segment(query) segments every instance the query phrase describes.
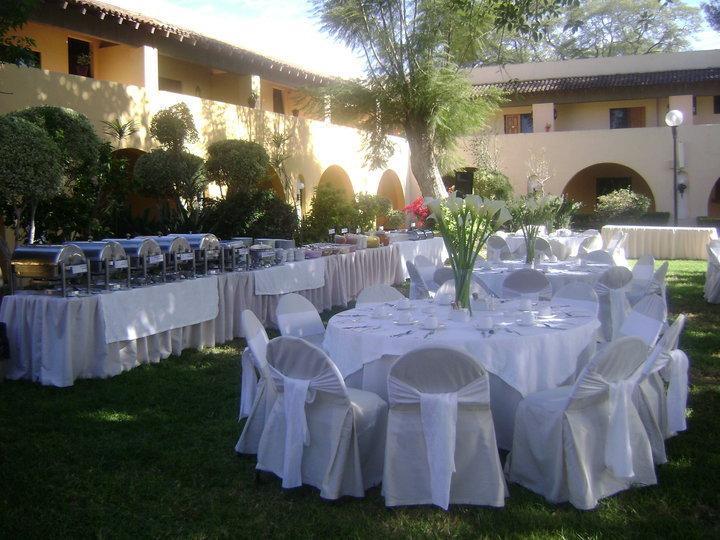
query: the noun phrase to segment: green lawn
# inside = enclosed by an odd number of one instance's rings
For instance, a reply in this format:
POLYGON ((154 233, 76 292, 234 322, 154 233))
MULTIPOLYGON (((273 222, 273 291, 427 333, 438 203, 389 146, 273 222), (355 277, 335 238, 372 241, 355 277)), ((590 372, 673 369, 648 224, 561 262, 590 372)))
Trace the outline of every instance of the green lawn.
POLYGON ((670 264, 670 306, 672 314, 688 313, 689 321, 681 342, 692 363, 689 430, 668 442, 669 463, 659 468, 659 486, 628 491, 603 501, 595 512, 580 512, 568 505, 553 506, 519 486, 512 485, 505 509, 454 507, 448 513, 430 507, 386 510, 378 489, 371 490, 363 500, 322 501, 315 489, 303 488, 284 493, 276 479, 268 478, 254 485, 254 459, 235 455, 233 448, 242 426, 236 422, 241 342, 200 352, 195 351, 106 380, 79 381, 68 389, 47 388, 24 382, 0 383, 0 538, 53 537, 156 537, 319 536, 350 537, 423 536, 506 537, 510 536, 580 538, 635 536, 720 537, 720 310, 703 302, 704 263, 677 261, 670 264))

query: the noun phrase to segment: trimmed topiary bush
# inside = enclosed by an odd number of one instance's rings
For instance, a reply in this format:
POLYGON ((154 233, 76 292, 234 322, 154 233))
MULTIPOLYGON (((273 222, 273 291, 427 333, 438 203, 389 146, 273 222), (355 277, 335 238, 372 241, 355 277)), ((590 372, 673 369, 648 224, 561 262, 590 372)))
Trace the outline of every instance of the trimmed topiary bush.
POLYGON ((160 143, 165 149, 178 151, 183 149, 186 143, 196 142, 198 139, 198 135, 191 112, 185 103, 179 103, 161 110, 153 116, 150 127, 150 135, 160 143))
POLYGON ((634 192, 629 189, 619 189, 598 198, 596 209, 596 213, 600 221, 607 224, 627 224, 636 223, 643 215, 647 214, 651 204, 651 200, 647 196, 634 192))
POLYGON ((254 142, 234 139, 214 142, 208 146, 208 155, 206 163, 206 169, 209 180, 214 182, 221 186, 226 188, 226 197, 231 197, 238 193, 247 192, 256 187, 258 183, 266 176, 270 162, 268 154, 262 146, 254 142))

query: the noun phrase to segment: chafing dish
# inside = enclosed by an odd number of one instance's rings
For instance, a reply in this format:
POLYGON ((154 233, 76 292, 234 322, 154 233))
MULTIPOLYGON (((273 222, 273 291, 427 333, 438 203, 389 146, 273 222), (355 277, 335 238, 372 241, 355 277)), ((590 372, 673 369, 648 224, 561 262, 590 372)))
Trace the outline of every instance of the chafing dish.
POLYGON ((276 239, 270 238, 256 238, 255 241, 255 245, 262 245, 270 247, 274 249, 276 248, 276 239))
POLYGON ((224 271, 244 271, 248 270, 250 262, 249 248, 244 239, 234 239, 230 240, 220 241, 220 247, 223 252, 224 271))
POLYGON ((276 254, 274 248, 265 244, 256 244, 250 247, 251 265, 252 268, 260 268, 274 266, 276 262, 276 254))
POLYGON ((186 238, 176 235, 162 236, 152 237, 158 244, 165 257, 166 273, 174 278, 196 277, 195 252, 186 238))
POLYGON ((158 280, 166 281, 166 266, 165 257, 159 245, 153 238, 145 237, 139 237, 131 239, 104 239, 119 243, 123 248, 130 259, 131 275, 135 274, 134 280, 141 285, 152 283, 158 280))
MULTIPOLYGON (((128 289, 131 285, 131 276, 130 261, 123 247, 117 241, 86 241, 72 243, 82 250, 86 258, 89 268, 91 283, 97 286, 103 286, 107 292, 111 289, 111 281, 113 277, 122 273, 128 289), (104 281, 95 280, 102 277, 104 281)), ((118 288, 121 284, 115 283, 112 288, 118 288)))
POLYGON ((71 244, 64 245, 31 245, 19 246, 15 249, 11 261, 11 267, 10 286, 13 293, 19 288, 31 288, 44 290, 50 292, 60 292, 63 296, 79 292, 81 288, 90 294, 90 277, 86 258, 83 252, 78 246, 71 244))
POLYGON ((233 237, 231 240, 234 242, 242 242, 244 247, 249 248, 253 243, 253 238, 251 237, 233 237))
POLYGON ((214 234, 206 233, 201 233, 197 234, 177 234, 186 239, 191 247, 195 252, 196 260, 202 264, 202 271, 204 274, 213 273, 218 271, 222 272, 224 264, 223 257, 223 250, 220 249, 220 244, 218 239, 214 234))

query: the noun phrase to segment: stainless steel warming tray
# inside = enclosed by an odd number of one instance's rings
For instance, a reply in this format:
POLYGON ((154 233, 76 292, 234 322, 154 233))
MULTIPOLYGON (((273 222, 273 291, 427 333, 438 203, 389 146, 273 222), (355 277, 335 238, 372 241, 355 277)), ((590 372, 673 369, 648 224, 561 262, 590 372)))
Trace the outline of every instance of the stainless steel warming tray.
POLYGON ((78 286, 82 281, 82 287, 90 291, 90 282, 86 257, 81 249, 72 243, 64 245, 25 245, 16 247, 11 260, 11 276, 10 283, 13 293, 20 284, 16 282, 16 278, 29 280, 29 285, 37 285, 41 288, 52 291, 54 286, 60 284, 60 292, 65 297, 68 293, 68 282, 78 286))
MULTIPOLYGON (((91 280, 95 277, 104 277, 104 281, 102 284, 106 290, 110 290, 112 278, 122 272, 128 288, 131 286, 131 277, 130 260, 121 244, 115 241, 107 240, 102 241, 90 241, 78 242, 72 243, 81 249, 85 256, 89 267, 91 280)), ((117 282, 114 287, 120 286, 117 282)))
POLYGON ((169 235, 165 236, 151 237, 157 242, 165 256, 166 260, 166 268, 167 272, 172 272, 176 277, 183 276, 187 277, 188 273, 194 277, 196 273, 195 258, 195 252, 186 238, 178 235, 169 235))
POLYGON ((135 276, 136 280, 141 284, 146 284, 150 282, 148 276, 148 270, 160 270, 162 281, 165 281, 166 268, 165 257, 159 245, 154 239, 146 237, 140 237, 131 239, 104 239, 119 243, 123 248, 130 259, 131 271, 135 276))
POLYGON ((220 243, 218 239, 214 234, 208 233, 200 233, 196 234, 181 234, 177 235, 186 239, 195 252, 196 256, 196 260, 202 264, 202 271, 205 275, 209 271, 223 271, 224 262, 223 259, 223 250, 220 249, 220 243))
POLYGON ((244 239, 235 239, 231 240, 220 240, 220 247, 223 252, 224 271, 244 271, 248 270, 250 262, 249 248, 246 244, 244 239))

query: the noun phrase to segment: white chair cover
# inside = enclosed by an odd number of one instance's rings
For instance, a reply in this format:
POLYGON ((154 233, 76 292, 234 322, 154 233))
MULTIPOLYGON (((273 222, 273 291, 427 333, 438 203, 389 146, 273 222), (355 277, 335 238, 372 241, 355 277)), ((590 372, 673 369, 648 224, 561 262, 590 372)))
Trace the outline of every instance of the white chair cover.
POLYGON ((559 236, 571 236, 572 234, 572 230, 567 228, 560 228, 555 231, 555 233, 559 236))
POLYGON ((631 305, 634 305, 646 295, 650 286, 650 283, 653 277, 655 260, 652 255, 644 255, 637 261, 632 270, 633 275, 633 279, 627 292, 628 299, 631 305))
POLYGON ((510 273, 503 281, 502 289, 504 298, 531 297, 536 299, 540 297, 549 298, 552 293, 551 285, 547 277, 541 272, 537 270, 525 268, 510 273))
POLYGON ((667 462, 664 440, 676 432, 685 430, 685 413, 687 398, 687 365, 682 369, 687 357, 679 354, 673 354, 678 345, 679 338, 685 323, 685 316, 681 314, 663 335, 648 357, 637 376, 639 382, 633 395, 634 402, 649 438, 655 463, 660 464, 667 462), (669 400, 661 374, 668 376, 674 387, 673 399, 669 400), (673 428, 677 428, 674 432, 670 431, 668 419, 673 417, 673 428))
POLYGON ((632 280, 632 274, 626 267, 611 267, 603 273, 594 287, 599 299, 599 317, 601 324, 601 332, 606 340, 610 341, 619 335, 619 330, 624 321, 626 315, 630 308, 626 295, 627 288, 632 280))
POLYGON ((451 267, 441 267, 436 269, 432 280, 436 283, 437 287, 436 291, 446 282, 454 278, 454 273, 451 267))
POLYGON ((281 296, 276 309, 276 315, 279 329, 282 336, 290 336, 299 337, 308 341, 316 345, 320 346, 324 338, 325 328, 315 306, 306 298, 296 293, 292 293, 281 296))
MULTIPOLYGON (((450 279, 442 284, 436 294, 439 295, 447 295, 453 299, 455 298, 455 279, 450 279)), ((470 286, 471 297, 476 294, 479 298, 484 298, 490 296, 490 295, 484 288, 480 282, 473 277, 470 286)))
POLYGON ((668 261, 665 261, 654 273, 647 290, 647 294, 659 294, 665 298, 666 296, 666 277, 669 266, 668 261))
POLYGON ((434 504, 446 510, 451 503, 503 506, 507 491, 499 459, 490 406, 489 387, 487 373, 467 353, 450 348, 428 347, 414 350, 400 357, 391 369, 388 381, 389 412, 383 491, 387 506, 418 504, 434 504))
POLYGON ((615 264, 612 255, 605 251, 601 250, 597 250, 586 253, 580 255, 580 259, 588 263, 602 264, 606 264, 610 266, 614 266, 615 264))
POLYGON ((556 239, 550 239, 549 243, 551 247, 552 253, 558 260, 567 260, 571 256, 571 252, 570 247, 556 239))
POLYGON ((627 268, 628 264, 624 247, 629 235, 623 232, 620 236, 618 240, 614 245, 612 249, 608 248, 608 252, 612 257, 615 264, 619 266, 626 266, 627 268))
POLYGON ((549 242, 545 238, 537 237, 535 240, 535 255, 536 257, 540 256, 549 259, 553 256, 553 251, 551 246, 549 242))
MULTIPOLYGON (((596 232, 596 233, 587 236, 581 243, 578 250, 578 255, 586 254, 595 251, 602 250, 603 245, 602 238, 600 234, 596 232)), ((588 232, 586 231, 584 234, 588 232)))
POLYGON ((271 376, 278 390, 278 396, 269 416, 259 444, 257 469, 271 472, 282 478, 282 486, 286 489, 308 484, 320 489, 322 498, 335 499, 344 495, 363 497, 365 489, 381 482, 387 404, 376 395, 361 390, 347 389, 337 368, 322 350, 301 339, 290 337, 279 337, 269 342, 267 352, 271 376))
POLYGON ((504 260, 511 258, 511 251, 504 237, 499 235, 497 232, 488 238, 486 245, 489 260, 493 261, 504 260))
POLYGON ((246 310, 241 314, 241 324, 248 346, 242 353, 242 373, 240 418, 247 416, 246 423, 235 447, 235 452, 249 454, 256 454, 268 414, 275 402, 277 394, 270 373, 266 358, 268 338, 264 328, 252 311, 246 310))
POLYGON ((401 292, 389 285, 383 284, 369 286, 364 288, 359 294, 356 301, 356 305, 360 305, 372 303, 392 302, 400 300, 405 298, 401 292))
POLYGON ((566 285, 559 289, 553 296, 551 300, 551 306, 568 306, 587 311, 597 317, 599 309, 599 300, 597 294, 591 285, 583 282, 574 282, 566 285))
POLYGON ((585 236, 601 236, 601 232, 596 229, 587 229, 582 232, 582 234, 585 236))
POLYGON ((410 261, 406 261, 406 266, 410 280, 409 299, 426 299, 430 296, 428 287, 423 278, 418 271, 418 270, 414 263, 410 261))
POLYGON ((518 483, 542 495, 548 500, 556 503, 566 501, 581 509, 591 509, 597 505, 598 500, 628 488, 633 484, 649 485, 657 483, 649 440, 632 400, 634 385, 633 374, 643 363, 647 356, 647 347, 639 338, 627 337, 613 342, 590 361, 574 385, 536 393, 525 398, 517 408, 513 448, 506 465, 510 480, 518 483))
POLYGON ((430 292, 436 291, 439 285, 434 280, 434 274, 438 266, 432 262, 429 258, 423 255, 416 255, 413 262, 418 272, 422 277, 430 292))
POLYGON ((613 251, 618 244, 619 244, 623 237, 623 231, 615 231, 612 235, 608 241, 607 245, 605 247, 605 251, 609 252, 609 253, 613 251))
POLYGON ((704 298, 710 303, 720 303, 720 240, 712 240, 707 244, 708 263, 706 275, 706 280, 704 288, 704 298))
POLYGON ((651 294, 646 296, 636 304, 628 314, 619 329, 618 336, 635 336, 641 338, 648 347, 653 347, 666 322, 667 316, 667 306, 664 298, 656 294, 651 294))

